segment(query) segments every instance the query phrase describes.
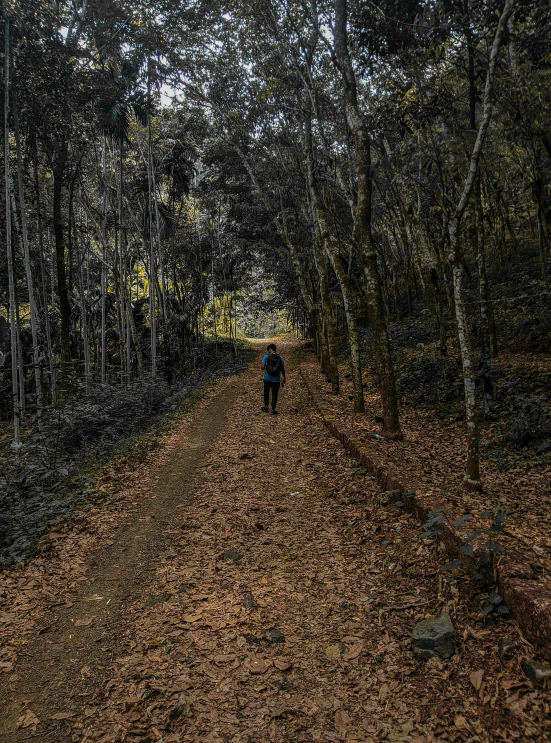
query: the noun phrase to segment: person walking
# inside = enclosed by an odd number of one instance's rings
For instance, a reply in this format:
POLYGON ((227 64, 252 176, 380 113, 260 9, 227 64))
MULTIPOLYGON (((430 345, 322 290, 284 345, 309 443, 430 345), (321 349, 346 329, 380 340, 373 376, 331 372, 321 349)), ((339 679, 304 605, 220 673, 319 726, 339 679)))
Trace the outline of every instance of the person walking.
POLYGON ((284 387, 286 380, 284 362, 283 357, 277 353, 277 346, 272 343, 267 346, 267 351, 262 360, 262 368, 265 372, 264 379, 264 404, 262 408, 262 412, 269 412, 273 415, 278 414, 276 409, 280 387, 284 387), (270 390, 271 392, 271 412, 270 409, 270 390))

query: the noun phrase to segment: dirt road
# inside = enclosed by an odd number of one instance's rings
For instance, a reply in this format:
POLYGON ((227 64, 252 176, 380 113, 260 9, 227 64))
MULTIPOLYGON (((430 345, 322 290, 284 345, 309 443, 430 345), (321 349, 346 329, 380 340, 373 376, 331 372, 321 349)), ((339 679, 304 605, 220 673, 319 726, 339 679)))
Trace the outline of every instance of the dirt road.
POLYGON ((72 598, 42 614, 12 673, 4 674, 1 691, 0 741, 11 743, 32 739, 46 743, 195 742, 218 743, 332 741, 514 741, 551 739, 544 712, 550 696, 527 685, 514 659, 502 667, 497 656, 498 637, 517 634, 514 624, 483 622, 473 590, 443 579, 440 568, 445 559, 436 546, 422 542, 413 519, 395 510, 373 480, 363 474, 323 428, 293 365, 291 347, 285 349, 290 382, 282 394, 279 417, 260 412, 261 377, 257 365, 230 381, 223 379, 181 429, 160 469, 152 462, 139 476, 149 484, 141 501, 128 501, 129 513, 124 523, 114 522, 110 539, 103 539, 97 552, 83 550, 82 579, 72 598), (415 621, 445 609, 451 612, 458 632, 458 653, 448 661, 416 662, 409 647, 409 636, 415 621))

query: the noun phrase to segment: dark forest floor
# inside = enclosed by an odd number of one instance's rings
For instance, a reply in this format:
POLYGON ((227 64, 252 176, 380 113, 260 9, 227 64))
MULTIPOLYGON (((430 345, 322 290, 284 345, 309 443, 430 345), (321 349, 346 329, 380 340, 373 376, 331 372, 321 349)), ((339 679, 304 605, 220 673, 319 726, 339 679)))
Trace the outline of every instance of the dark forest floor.
POLYGON ((92 509, 84 518, 50 535, 51 549, 33 561, 0 577, 0 621, 3 629, 0 740, 10 743, 33 739, 46 743, 230 742, 393 741, 551 741, 548 692, 532 688, 519 669, 519 655, 502 666, 496 651, 500 637, 522 638, 514 622, 481 617, 479 595, 440 572, 445 558, 438 545, 420 539, 417 523, 397 511, 371 478, 346 471, 357 466, 324 428, 293 363, 291 346, 284 347, 290 383, 283 393, 278 418, 260 413, 261 374, 256 364, 242 375, 214 382, 206 398, 180 420, 166 440, 129 479, 117 499, 92 509), (448 609, 458 632, 458 652, 448 661, 416 662, 408 641, 416 620, 448 609))

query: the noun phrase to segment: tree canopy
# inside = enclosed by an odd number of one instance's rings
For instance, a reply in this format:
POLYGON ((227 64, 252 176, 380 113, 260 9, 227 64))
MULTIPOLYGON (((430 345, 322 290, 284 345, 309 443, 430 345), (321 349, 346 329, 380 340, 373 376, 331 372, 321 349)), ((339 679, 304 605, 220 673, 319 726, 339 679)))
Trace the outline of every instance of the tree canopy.
POLYGON ((500 347, 495 308, 506 287, 548 299, 551 210, 550 5, 526 0, 380 0, 368 3, 357 0, 213 0, 6 2, 3 24, 4 209, 0 232, 5 247, 0 258, 0 372, 3 416, 14 415, 16 451, 20 445, 19 422, 63 398, 77 385, 129 385, 142 376, 173 378, 194 368, 206 336, 275 333, 291 325, 312 338, 333 392, 339 394, 339 322, 344 330, 354 384, 353 410, 363 412, 365 357, 374 357, 385 436, 400 437, 399 390, 395 372, 392 323, 425 312, 442 357, 453 350, 461 358, 469 439, 465 483, 478 489, 479 359, 497 356, 500 347))

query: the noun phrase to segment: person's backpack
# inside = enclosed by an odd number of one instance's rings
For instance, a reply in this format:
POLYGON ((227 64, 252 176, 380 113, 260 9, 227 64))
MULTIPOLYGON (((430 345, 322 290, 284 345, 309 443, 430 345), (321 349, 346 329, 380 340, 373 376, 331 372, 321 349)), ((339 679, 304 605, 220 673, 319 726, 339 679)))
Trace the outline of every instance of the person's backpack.
POLYGON ((266 372, 271 376, 279 376, 283 368, 283 364, 280 356, 276 354, 268 355, 265 366, 266 368, 266 372))

